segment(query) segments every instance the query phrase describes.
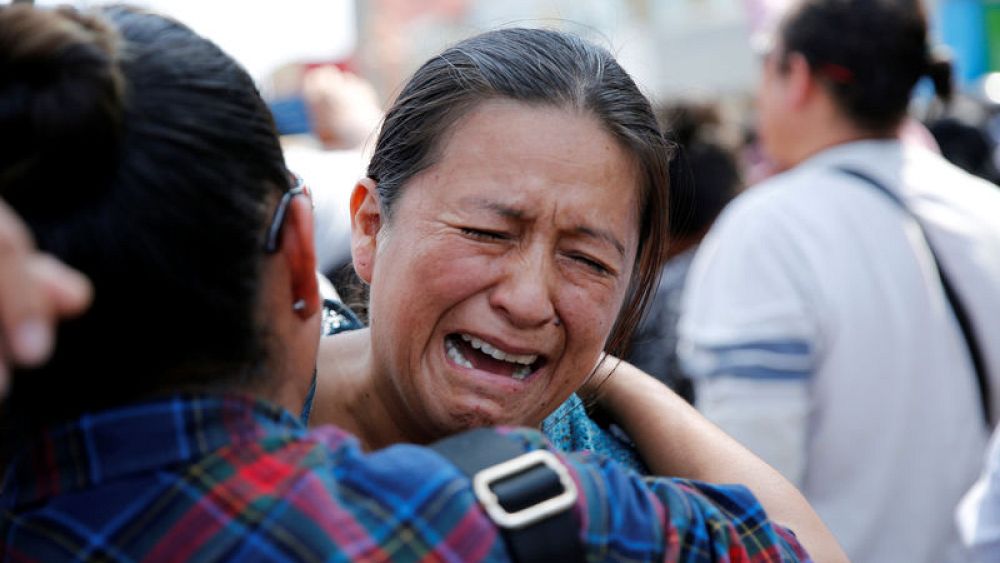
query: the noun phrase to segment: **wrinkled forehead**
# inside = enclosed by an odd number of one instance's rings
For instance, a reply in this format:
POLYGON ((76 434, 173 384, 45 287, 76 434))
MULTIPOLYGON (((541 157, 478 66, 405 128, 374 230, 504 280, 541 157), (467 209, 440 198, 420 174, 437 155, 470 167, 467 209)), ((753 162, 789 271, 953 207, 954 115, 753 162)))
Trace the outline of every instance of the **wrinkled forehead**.
MULTIPOLYGON (((621 209, 621 204, 634 202, 634 206, 625 212, 636 222, 644 176, 640 169, 638 156, 605 127, 597 117, 586 111, 549 105, 536 105, 504 100, 495 100, 477 106, 451 127, 433 164, 412 179, 406 191, 429 190, 427 186, 445 183, 451 186, 445 190, 466 192, 474 185, 476 197, 491 196, 510 203, 515 196, 562 200, 585 198, 593 203, 589 211, 600 213, 602 209, 621 209)), ((420 197, 413 193, 403 197, 420 197)))
MULTIPOLYGON (((547 150, 552 139, 545 134, 552 129, 579 129, 579 124, 586 123, 591 127, 591 134, 576 138, 573 143, 566 143, 563 151, 559 156, 564 164, 592 165, 614 158, 625 161, 632 176, 630 184, 641 190, 644 175, 640 156, 592 111, 572 105, 549 102, 530 102, 500 97, 491 97, 474 103, 467 108, 435 138, 431 140, 432 164, 411 179, 440 168, 443 162, 455 166, 480 166, 515 155, 530 158, 534 153, 543 158, 551 152, 547 150), (584 141, 593 136, 593 129, 598 130, 603 142, 604 156, 598 156, 581 149, 584 141), (503 116, 495 120, 491 116, 503 116)), ((519 170, 512 166, 508 172, 515 176, 519 170)))

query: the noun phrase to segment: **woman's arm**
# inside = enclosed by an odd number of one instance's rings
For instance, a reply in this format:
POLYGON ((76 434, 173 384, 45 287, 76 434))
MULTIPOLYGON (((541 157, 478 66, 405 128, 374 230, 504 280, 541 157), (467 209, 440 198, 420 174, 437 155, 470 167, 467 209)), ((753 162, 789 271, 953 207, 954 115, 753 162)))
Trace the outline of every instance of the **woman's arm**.
POLYGON ((588 384, 579 391, 586 402, 594 401, 614 419, 630 436, 653 473, 660 475, 693 479, 713 483, 737 483, 746 486, 759 500, 771 519, 793 530, 816 561, 848 561, 846 556, 831 533, 798 490, 775 470, 699 414, 695 409, 660 382, 628 363, 609 356, 600 365, 588 384))

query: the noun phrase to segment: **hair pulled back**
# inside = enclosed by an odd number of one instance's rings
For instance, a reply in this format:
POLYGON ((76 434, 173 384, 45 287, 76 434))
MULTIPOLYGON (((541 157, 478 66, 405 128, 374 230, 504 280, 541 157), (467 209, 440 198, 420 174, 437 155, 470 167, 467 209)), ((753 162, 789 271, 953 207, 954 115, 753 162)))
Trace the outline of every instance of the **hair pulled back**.
POLYGON ((928 48, 926 16, 919 0, 803 0, 786 16, 780 28, 780 39, 783 56, 793 52, 803 55, 842 109, 860 128, 882 133, 897 127, 905 115, 913 87, 921 76, 930 76, 939 97, 948 102, 952 92, 950 61, 928 48))
MULTIPOLYGON (((659 130, 649 102, 608 51, 572 34, 542 29, 511 28, 487 32, 456 44, 420 67, 405 86, 385 116, 367 175, 376 181, 384 215, 391 221, 393 209, 408 181, 434 164, 439 157, 447 135, 459 120, 479 104, 490 100, 503 99, 591 113, 635 160, 640 180, 639 246, 629 292, 608 344, 608 350, 621 355, 656 285, 667 242, 667 203, 669 147, 659 130)), ((632 189, 628 186, 611 186, 607 189, 632 189)))
POLYGON ((169 389, 238 384, 260 376, 265 338, 256 315, 262 242, 268 208, 289 183, 272 120, 247 73, 217 47, 174 20, 135 9, 115 6, 87 15, 69 9, 47 10, 16 4, 0 9, 0 193, 25 220, 40 247, 86 274, 95 286, 95 300, 89 312, 60 326, 59 345, 47 367, 15 378, 7 411, 22 426, 31 427, 169 389))

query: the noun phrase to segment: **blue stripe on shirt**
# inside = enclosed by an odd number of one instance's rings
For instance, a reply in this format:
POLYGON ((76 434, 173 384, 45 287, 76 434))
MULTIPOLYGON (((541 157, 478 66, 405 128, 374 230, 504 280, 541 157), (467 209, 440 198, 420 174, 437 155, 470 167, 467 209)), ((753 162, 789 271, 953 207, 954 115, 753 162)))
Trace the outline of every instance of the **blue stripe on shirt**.
POLYGON ((685 357, 685 369, 694 377, 709 378, 724 377, 734 377, 761 380, 794 380, 808 378, 813 372, 815 360, 811 344, 807 341, 799 339, 784 339, 780 340, 753 341, 715 346, 695 346, 690 351, 690 356, 685 357))
POLYGON ((811 354, 811 344, 804 340, 789 340, 762 341, 742 342, 741 343, 718 346, 707 346, 706 349, 716 354, 723 354, 740 351, 757 351, 791 355, 807 355, 811 354))
POLYGON ((719 368, 708 375, 708 377, 736 377, 748 379, 765 380, 794 380, 808 378, 812 372, 811 370, 782 370, 758 366, 732 366, 725 368, 719 368))

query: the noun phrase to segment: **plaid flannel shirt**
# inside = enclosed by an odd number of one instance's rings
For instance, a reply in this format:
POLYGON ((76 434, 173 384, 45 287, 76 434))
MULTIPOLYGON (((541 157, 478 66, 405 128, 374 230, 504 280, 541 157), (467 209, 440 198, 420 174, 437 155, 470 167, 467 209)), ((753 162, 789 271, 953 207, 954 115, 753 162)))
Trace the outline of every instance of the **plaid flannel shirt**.
MULTIPOLYGON (((1 498, 2 561, 131 560, 165 561, 218 560, 275 561, 352 560, 447 561, 508 560, 502 537, 478 504, 467 478, 432 450, 404 444, 369 454, 362 452, 353 436, 333 427, 307 431, 293 415, 269 404, 238 397, 180 395, 91 414, 46 432, 33 440, 8 469, 1 498)), ((566 456, 566 462, 581 492, 576 508, 587 553, 591 560, 719 560, 764 561, 806 559, 793 534, 769 522, 758 502, 743 488, 664 479, 645 479, 597 456, 566 456)), ((529 450, 546 446, 538 432, 507 430, 529 450)))

